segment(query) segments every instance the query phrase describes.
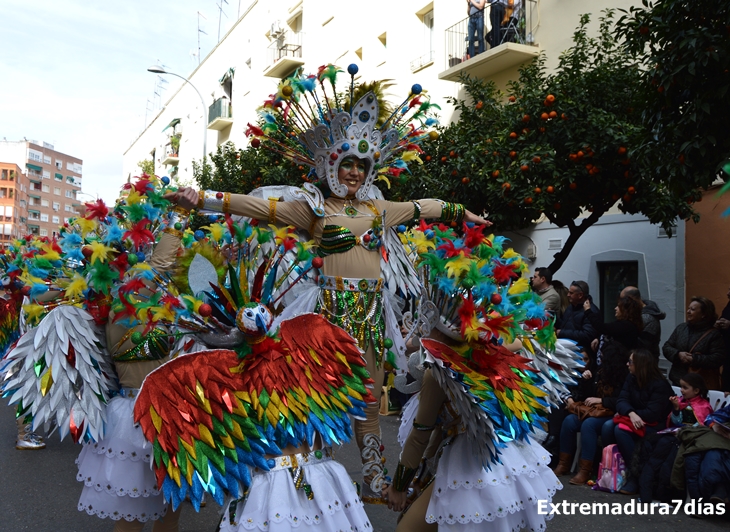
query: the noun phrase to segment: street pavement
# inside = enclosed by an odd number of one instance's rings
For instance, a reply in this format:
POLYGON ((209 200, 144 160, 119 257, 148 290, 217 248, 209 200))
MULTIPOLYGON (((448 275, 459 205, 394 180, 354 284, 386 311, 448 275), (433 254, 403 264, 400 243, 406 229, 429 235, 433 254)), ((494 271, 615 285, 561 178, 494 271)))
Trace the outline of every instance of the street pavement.
MULTIPOLYGON (((41 451, 15 451, 15 426, 12 408, 0 408, 0 532, 30 531, 41 532, 88 532, 109 531, 113 530, 113 522, 85 514, 76 510, 81 484, 75 480, 76 470, 74 462, 81 447, 68 441, 60 442, 55 434, 49 439, 46 449, 41 451)), ((557 515, 548 525, 548 531, 614 532, 618 530, 675 532, 713 532, 728 531, 730 522, 727 517, 698 520, 685 516, 681 511, 679 515, 619 515, 615 516, 557 515)), ((555 495, 554 503, 620 503, 624 506, 631 501, 630 497, 597 492, 587 488, 568 485, 555 495)), ((210 502, 197 514, 189 504, 184 507, 181 519, 181 532, 215 532, 219 516, 219 508, 214 502, 210 502)), ((382 423, 388 468, 394 471, 399 450, 396 440, 398 421, 395 416, 382 417, 382 423)), ((390 532, 394 530, 397 515, 383 506, 367 506, 374 532, 390 532)), ((337 451, 336 458, 344 464, 353 479, 360 479, 359 460, 356 446, 348 445, 337 451)), ((489 523, 484 523, 483 530, 490 531, 489 523)), ((148 523, 144 530, 149 531, 153 527, 148 523)))

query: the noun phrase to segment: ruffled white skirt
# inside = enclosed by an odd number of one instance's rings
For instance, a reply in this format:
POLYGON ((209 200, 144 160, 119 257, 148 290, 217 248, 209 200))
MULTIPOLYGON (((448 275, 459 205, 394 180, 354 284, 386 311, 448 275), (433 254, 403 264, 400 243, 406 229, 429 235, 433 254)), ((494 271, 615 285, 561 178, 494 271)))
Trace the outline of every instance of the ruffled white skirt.
POLYGON ((354 484, 341 464, 324 456, 321 460, 309 460, 309 464, 302 467, 305 482, 310 485, 313 498, 309 500, 304 490, 296 489, 289 468, 277 468, 269 473, 255 468, 252 472, 252 484, 246 499, 231 502, 224 512, 220 532, 241 532, 251 530, 275 532, 284 532, 310 530, 320 532, 360 532, 373 531, 354 484))
POLYGON ((403 406, 401 416, 401 425, 400 423, 397 439, 399 444, 404 447, 407 439, 413 427, 413 423, 418 412, 420 401, 420 393, 417 393, 409 398, 405 405, 403 406))
POLYGON ((164 515, 167 507, 162 494, 157 488, 155 476, 150 466, 152 447, 145 439, 140 428, 134 426, 133 419, 134 399, 117 396, 110 401, 107 408, 107 436, 100 442, 85 445, 76 461, 78 468, 77 480, 83 482, 84 486, 77 509, 102 518, 133 520, 144 522, 157 519, 164 515))
POLYGON ((549 468, 550 455, 537 443, 510 442, 501 451, 501 464, 492 464, 490 471, 482 468, 476 461, 466 437, 457 437, 451 444, 445 447, 439 462, 432 495, 426 514, 426 522, 439 524, 439 531, 479 532, 485 530, 486 522, 490 523, 488 528, 489 532, 513 532, 525 528, 536 531, 545 530, 547 516, 538 514, 538 500, 551 501, 556 491, 562 488, 562 484, 549 468))

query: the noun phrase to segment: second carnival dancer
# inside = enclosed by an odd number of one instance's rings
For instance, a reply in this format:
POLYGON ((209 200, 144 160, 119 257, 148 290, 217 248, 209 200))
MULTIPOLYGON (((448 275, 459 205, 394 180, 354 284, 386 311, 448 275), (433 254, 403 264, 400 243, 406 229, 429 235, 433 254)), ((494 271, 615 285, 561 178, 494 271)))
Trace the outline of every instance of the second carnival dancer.
MULTIPOLYGON (((418 129, 426 121, 431 104, 421 96, 421 86, 414 85, 409 96, 383 123, 379 125, 379 102, 371 91, 355 100, 354 77, 359 68, 354 64, 347 68, 351 77, 349 101, 343 101, 336 87, 337 67, 330 65, 321 69, 317 76, 295 77, 282 81, 277 95, 264 105, 262 129, 249 125, 248 134, 256 136, 251 145, 270 148, 295 162, 313 168, 322 188, 306 182, 301 189, 290 187, 282 194, 266 199, 223 192, 182 189, 170 198, 184 208, 228 213, 296 227, 308 231, 325 260, 317 288, 299 297, 284 315, 316 311, 352 335, 364 351, 368 370, 375 383, 373 394, 379 401, 389 349, 401 359, 393 364, 405 370, 405 349, 391 302, 384 292, 387 276, 395 293, 398 271, 383 271, 389 267, 381 258, 401 245, 396 235, 390 235, 391 229, 413 220, 438 219, 446 223, 457 222, 489 223, 460 205, 432 199, 403 202, 384 201, 374 182, 378 175, 392 169, 402 173, 408 161, 418 159, 418 144, 435 133, 418 129)), ((365 420, 355 422, 355 436, 363 458, 365 483, 373 491, 363 490, 363 498, 378 497, 385 486, 378 403, 367 406, 365 420)))
POLYGON ((510 250, 503 251, 499 242, 482 235, 479 227, 465 229, 463 238, 442 225, 435 238, 433 229, 413 232, 421 249, 421 268, 425 284, 420 310, 423 315, 430 306, 434 328, 429 337, 421 339, 421 352, 410 355, 419 358, 425 368, 415 415, 404 416, 403 424, 411 424, 393 481, 387 492, 390 508, 400 511, 411 503, 399 521, 396 532, 437 531, 478 532, 486 529, 507 532, 524 529, 535 531, 545 529, 546 517, 538 512, 538 501, 549 502, 562 485, 549 468, 550 454, 529 438, 532 427, 543 419, 547 404, 542 379, 529 360, 515 353, 523 342, 513 340, 517 337, 540 339, 552 349, 555 341, 551 320, 520 274, 526 267, 520 256, 510 250), (418 471, 421 476, 414 485, 419 491, 414 501, 408 501, 408 490, 418 471), (446 255, 446 248, 459 252, 446 255))

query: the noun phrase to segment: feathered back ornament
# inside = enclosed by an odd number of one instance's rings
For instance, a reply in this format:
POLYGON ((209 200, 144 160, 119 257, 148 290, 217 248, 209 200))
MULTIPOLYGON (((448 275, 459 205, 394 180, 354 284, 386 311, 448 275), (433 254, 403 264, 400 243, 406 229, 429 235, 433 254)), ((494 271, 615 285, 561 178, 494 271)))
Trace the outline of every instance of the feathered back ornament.
POLYGON ((359 69, 352 63, 347 70, 351 77, 349 93, 338 92, 336 79, 342 70, 331 64, 319 68, 317 74, 303 75, 298 72, 280 83, 276 94, 272 95, 259 111, 261 118, 258 126, 249 124, 246 135, 257 137, 250 142, 254 148, 263 146, 286 157, 295 163, 311 166, 319 180, 326 181, 331 192, 340 197, 347 196, 347 187, 339 183, 337 176, 340 162, 350 155, 366 160, 367 165, 366 179, 356 195, 361 200, 369 198, 369 189, 376 179, 389 183, 389 177, 398 177, 406 170, 410 160, 420 162, 421 149, 418 145, 428 138, 437 138, 437 132, 428 130, 439 123, 432 115, 439 107, 423 96, 423 88, 417 84, 413 85, 407 98, 385 119, 381 116, 381 104, 374 92, 368 92, 355 100, 356 89, 354 79, 359 69))

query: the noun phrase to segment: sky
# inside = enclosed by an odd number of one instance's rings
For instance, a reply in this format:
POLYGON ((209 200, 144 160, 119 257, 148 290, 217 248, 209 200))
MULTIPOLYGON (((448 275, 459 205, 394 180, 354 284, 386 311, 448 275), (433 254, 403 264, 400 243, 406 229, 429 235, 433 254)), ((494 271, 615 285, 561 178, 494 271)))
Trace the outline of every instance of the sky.
POLYGON ((182 82, 171 76, 159 98, 154 95, 157 75, 147 72, 148 67, 161 63, 170 71, 187 76, 197 67, 198 25, 207 33, 200 35, 202 59, 214 47, 218 40, 219 3, 223 2, 221 38, 235 21, 239 10, 245 10, 250 0, 172 0, 127 0, 120 2, 77 0, 0 0, 0 18, 3 22, 0 43, 0 140, 16 141, 25 139, 49 142, 58 151, 83 159, 83 191, 113 204, 122 183, 122 158, 124 152, 150 121, 182 82))

